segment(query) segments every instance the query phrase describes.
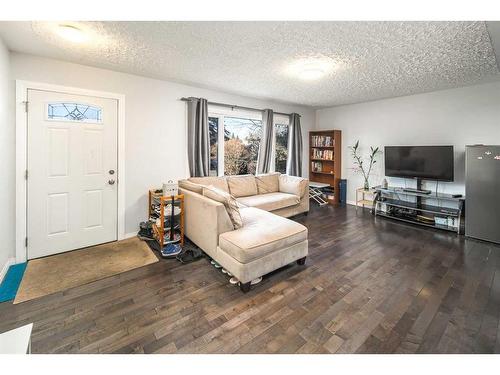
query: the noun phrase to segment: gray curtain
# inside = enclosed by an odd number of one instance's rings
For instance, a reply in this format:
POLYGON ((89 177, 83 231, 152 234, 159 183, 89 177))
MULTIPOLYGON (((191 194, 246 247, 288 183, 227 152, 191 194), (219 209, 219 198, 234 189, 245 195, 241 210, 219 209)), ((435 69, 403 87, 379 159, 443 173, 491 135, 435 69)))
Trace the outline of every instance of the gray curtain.
POLYGON ((188 103, 188 160, 190 173, 191 177, 200 177, 209 176, 210 164, 210 142, 209 135, 208 112, 208 104, 206 99, 200 98, 196 98, 190 97, 188 103))
POLYGON ((273 110, 269 109, 265 109, 263 113, 262 129, 263 129, 262 135, 259 147, 257 163, 257 174, 269 173, 271 168, 272 162, 272 157, 273 135, 273 110))
POLYGON ((297 176, 302 176, 302 157, 303 147, 301 130, 300 119, 300 115, 293 112, 290 116, 289 136, 288 141, 288 151, 287 164, 286 171, 288 175, 297 176))

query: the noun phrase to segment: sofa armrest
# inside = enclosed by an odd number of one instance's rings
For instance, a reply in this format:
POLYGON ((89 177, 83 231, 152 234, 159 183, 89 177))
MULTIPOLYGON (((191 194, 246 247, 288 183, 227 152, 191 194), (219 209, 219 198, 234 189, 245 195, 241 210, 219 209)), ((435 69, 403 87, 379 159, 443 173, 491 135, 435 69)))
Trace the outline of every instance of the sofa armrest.
POLYGON ((184 194, 185 214, 185 230, 186 236, 210 256, 214 258, 217 248, 220 234, 234 230, 233 225, 223 204, 215 201, 192 191, 185 189, 180 189, 180 193, 184 194))
POLYGON ((292 194, 299 196, 302 199, 308 192, 309 180, 305 178, 287 175, 282 173, 279 177, 279 188, 280 192, 292 194))

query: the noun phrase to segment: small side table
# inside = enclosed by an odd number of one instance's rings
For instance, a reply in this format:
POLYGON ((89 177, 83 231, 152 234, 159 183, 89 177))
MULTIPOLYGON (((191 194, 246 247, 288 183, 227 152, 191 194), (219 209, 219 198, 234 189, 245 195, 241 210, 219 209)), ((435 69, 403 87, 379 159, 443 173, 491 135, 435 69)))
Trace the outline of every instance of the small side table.
POLYGON ((359 188, 357 189, 356 190, 356 210, 360 207, 365 208, 365 207, 369 208, 373 208, 376 191, 377 190, 371 189, 367 190, 363 188, 359 188))
POLYGON ((0 354, 31 354, 31 334, 33 326, 33 323, 26 325, 0 334, 0 354))

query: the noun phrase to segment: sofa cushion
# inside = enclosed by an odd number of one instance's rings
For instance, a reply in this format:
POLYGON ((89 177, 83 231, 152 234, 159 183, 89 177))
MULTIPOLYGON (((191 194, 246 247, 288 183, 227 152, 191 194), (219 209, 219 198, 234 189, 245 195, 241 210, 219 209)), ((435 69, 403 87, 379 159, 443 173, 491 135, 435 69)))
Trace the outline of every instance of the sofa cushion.
POLYGON ((243 222, 243 227, 237 230, 223 233, 219 237, 219 245, 220 249, 241 263, 248 263, 265 256, 273 252, 307 240, 308 231, 306 227, 296 222, 256 208, 248 207, 240 210, 241 215, 243 222))
POLYGON ((292 176, 284 174, 279 175, 279 190, 280 192, 293 194, 299 196, 301 199, 305 195, 307 191, 308 181, 307 179, 300 177, 292 176))
POLYGON ((296 195, 285 193, 278 192, 274 193, 261 194, 252 196, 236 198, 238 202, 243 204, 248 207, 254 207, 259 208, 266 211, 272 211, 283 208, 296 205, 300 203, 300 198, 296 195))
POLYGON ((255 176, 258 190, 258 194, 263 194, 270 193, 279 192, 279 177, 280 173, 277 172, 273 173, 263 174, 255 176))
POLYGON ((190 177, 188 180, 193 183, 205 186, 213 186, 226 192, 229 192, 228 185, 225 177, 190 177))
POLYGON ((201 194, 203 193, 203 188, 204 186, 190 181, 188 180, 179 180, 178 184, 179 186, 179 188, 188 190, 196 193, 201 194))
POLYGON ((228 193, 224 191, 213 186, 203 187, 203 195, 208 198, 224 204, 224 205, 233 225, 234 229, 238 229, 242 227, 242 219, 240 213, 239 206, 235 198, 228 193))
POLYGON ((229 191, 235 198, 249 196, 258 194, 256 181, 255 176, 251 175, 243 175, 241 176, 235 176, 227 177, 227 182, 229 187, 229 191))

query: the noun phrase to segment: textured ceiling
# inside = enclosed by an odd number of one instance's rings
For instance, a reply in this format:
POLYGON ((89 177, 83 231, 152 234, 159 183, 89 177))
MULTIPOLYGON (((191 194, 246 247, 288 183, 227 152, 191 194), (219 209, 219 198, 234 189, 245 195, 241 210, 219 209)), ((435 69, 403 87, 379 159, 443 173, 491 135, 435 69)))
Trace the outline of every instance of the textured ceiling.
POLYGON ((11 50, 38 55, 157 78, 171 80, 248 96, 319 107, 352 103, 468 85, 498 78, 500 73, 485 22, 82 22, 77 24, 91 35, 90 41, 79 46, 63 40, 53 32, 56 25, 49 22, 0 22, 0 35, 11 50), (334 66, 324 78, 314 81, 302 81, 292 72, 294 63, 309 58, 318 58, 334 66))

